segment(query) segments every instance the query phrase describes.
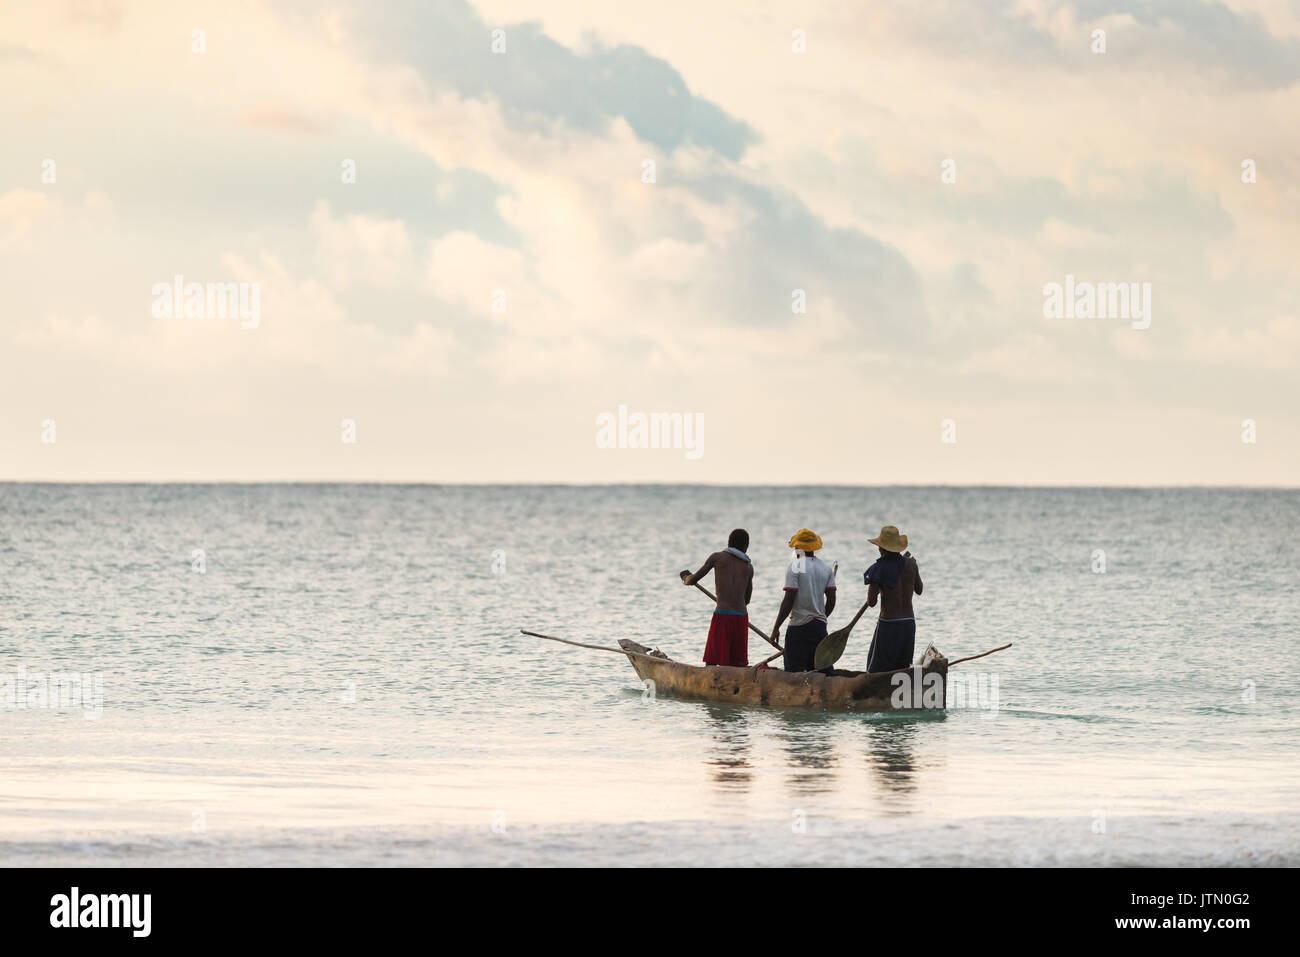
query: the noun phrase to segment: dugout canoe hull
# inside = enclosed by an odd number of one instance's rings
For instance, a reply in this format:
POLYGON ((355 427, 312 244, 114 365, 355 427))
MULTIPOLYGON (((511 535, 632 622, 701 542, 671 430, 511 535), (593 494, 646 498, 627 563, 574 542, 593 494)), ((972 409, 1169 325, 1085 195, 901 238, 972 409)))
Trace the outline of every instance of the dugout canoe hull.
POLYGON ((776 668, 691 665, 676 661, 631 640, 623 639, 617 643, 625 651, 638 653, 627 657, 642 681, 654 681, 654 694, 679 698, 745 705, 843 711, 943 710, 946 704, 947 658, 932 659, 921 671, 920 690, 913 694, 915 680, 899 688, 894 676, 914 669, 872 673, 837 670, 828 675, 818 672, 789 672, 776 668))

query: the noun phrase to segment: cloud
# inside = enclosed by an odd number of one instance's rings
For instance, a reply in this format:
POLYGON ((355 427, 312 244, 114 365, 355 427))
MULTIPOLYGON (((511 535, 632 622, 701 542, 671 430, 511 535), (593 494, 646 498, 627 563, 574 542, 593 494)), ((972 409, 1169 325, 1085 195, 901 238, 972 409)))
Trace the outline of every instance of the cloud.
POLYGON ((607 47, 594 39, 586 51, 575 51, 549 38, 536 23, 488 24, 466 2, 443 3, 366 6, 363 13, 354 9, 350 24, 379 63, 396 57, 413 66, 435 91, 449 89, 466 98, 489 98, 498 103, 512 128, 534 131, 557 119, 577 129, 595 132, 617 116, 625 119, 639 137, 663 151, 686 145, 707 147, 730 159, 737 158, 756 137, 746 124, 691 93, 681 75, 668 62, 630 44, 607 47), (492 52, 493 30, 502 30, 505 53, 492 52))
MULTIPOLYGON (((1095 424, 1158 404, 1189 433, 1225 391, 1258 413, 1293 423, 1294 319, 1300 309, 1293 277, 1295 132, 1277 120, 1300 105, 1274 55, 1294 43, 1294 17, 1271 7, 1268 21, 1219 7, 1056 3, 805 6, 809 54, 791 55, 787 25, 725 6, 665 3, 650 10, 558 0, 543 6, 488 0, 481 4, 253 4, 209 17, 209 54, 190 54, 187 13, 163 2, 111 23, 115 34, 53 28, 34 12, 16 14, 25 52, 61 64, 39 88, 12 82, 1 94, 14 136, 0 163, 0 281, 15 291, 0 330, 0 381, 12 409, 57 392, 78 415, 166 421, 185 431, 192 407, 157 402, 179 388, 202 405, 229 449, 257 430, 282 467, 295 429, 335 405, 382 414, 397 436, 441 435, 463 423, 492 422, 492 444, 465 433, 456 462, 409 452, 403 477, 567 479, 681 477, 583 457, 593 411, 620 404, 707 411, 716 446, 736 456, 699 465, 689 478, 733 482, 740 457, 777 461, 773 481, 801 477, 788 454, 790 436, 826 452, 828 476, 872 477, 871 442, 844 443, 844 434, 886 426, 918 480, 1015 480, 1014 443, 979 460, 975 441, 934 459, 934 423, 958 409, 984 417, 979 434, 1021 435, 1021 458, 1076 475, 1086 451, 1048 434, 1026 443, 1019 420, 1069 406, 1095 424), (1148 332, 1042 318, 1042 284, 1064 278, 1154 282, 1157 319, 1148 332), (150 285, 180 272, 193 279, 261 282, 263 323, 255 332, 212 321, 157 321, 148 315, 150 285), (526 474, 510 476, 497 452, 517 442, 535 451, 526 474), (809 418, 790 397, 794 378, 808 382, 822 412, 809 418), (59 185, 40 190, 32 157, 58 158, 59 185), (1085 41, 1090 24, 1105 24, 1111 52, 1090 60, 1085 41), (1228 50, 1198 49, 1215 17, 1224 17, 1228 50), (1259 184, 1240 184, 1241 156, 1259 160, 1259 184), (491 53, 492 29, 505 30, 506 54, 491 53), (957 182, 939 180, 944 158, 956 160, 957 182), (791 311, 793 291, 806 295, 807 313, 791 311), (343 161, 355 162, 356 183, 340 179, 343 161)), ((1115 458, 1115 470, 1154 475, 1177 466, 1141 456, 1115 458)), ((25 56, 0 57, 0 69, 21 77, 25 56)), ((165 448, 137 459, 168 462, 165 448)))
POLYGON ((1261 328, 1218 328, 1193 334, 1187 345, 1187 353, 1197 361, 1216 364, 1241 364, 1262 369, 1293 370, 1300 366, 1300 320, 1293 316, 1278 316, 1261 328))
POLYGON ((0 61, 35 61, 40 59, 40 55, 30 48, 22 44, 0 43, 0 61))
POLYGON ((28 241, 32 232, 40 225, 48 221, 56 214, 59 203, 58 199, 45 192, 22 188, 17 188, 0 195, 0 249, 6 249, 28 241))
POLYGON ((428 273, 432 290, 443 299, 461 303, 469 312, 483 317, 521 315, 524 323, 537 323, 536 310, 540 303, 536 284, 530 279, 524 256, 519 250, 487 242, 471 233, 455 232, 432 244, 428 273), (494 303, 500 311, 494 312, 494 303))
POLYGON ((1075 73, 1137 68, 1146 74, 1176 70, 1246 88, 1289 87, 1300 77, 1300 39, 1273 35, 1260 15, 1208 0, 992 0, 978 5, 954 0, 932 0, 895 21, 912 43, 964 60, 1017 61, 1042 70, 1075 73), (1093 29, 1105 29, 1107 46, 1104 55, 1091 51, 1093 29))
POLYGON ((1290 87, 1300 76, 1300 38, 1273 36, 1263 19, 1254 12, 1234 10, 1222 3, 1202 0, 1076 0, 1068 5, 1085 24, 1117 16, 1136 26, 1130 29, 1120 28, 1117 45, 1108 49, 1152 69, 1180 68, 1221 75, 1247 87, 1290 87))
POLYGON ((387 286, 399 281, 405 267, 409 266, 412 246, 405 224, 400 220, 387 220, 360 214, 337 219, 332 216, 328 202, 322 200, 317 202, 311 217, 311 225, 317 236, 323 271, 332 287, 343 288, 355 282, 381 286, 387 286))
POLYGON ((298 134, 316 135, 322 132, 325 127, 320 121, 292 107, 275 103, 261 103, 244 107, 239 113, 240 119, 249 125, 263 129, 298 134))
POLYGON ((56 0, 57 6, 65 22, 81 26, 87 26, 106 34, 111 34, 119 30, 125 17, 125 5, 119 0, 56 0))

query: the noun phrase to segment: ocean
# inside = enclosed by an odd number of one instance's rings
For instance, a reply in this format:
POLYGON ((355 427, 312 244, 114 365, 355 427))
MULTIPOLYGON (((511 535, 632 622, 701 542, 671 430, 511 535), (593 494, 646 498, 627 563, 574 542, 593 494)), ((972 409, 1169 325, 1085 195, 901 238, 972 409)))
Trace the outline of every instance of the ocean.
MULTIPOLYGON (((1300 864, 1300 689, 1285 669, 1300 634, 1300 492, 1294 490, 843 487, 248 485, 0 485, 0 865, 128 865, 1292 865, 1300 864), (826 714, 753 709, 648 697, 625 658, 520 635, 520 628, 606 646, 625 636, 697 663, 703 651, 711 603, 678 581, 741 525, 750 531, 756 580, 750 620, 766 631, 779 608, 789 535, 806 525, 824 538, 823 558, 839 565, 839 602, 830 627, 846 622, 865 596, 861 575, 875 551, 866 541, 888 522, 908 534, 926 585, 915 603, 919 637, 953 659, 1012 642, 1013 648, 952 670, 971 674, 966 704, 940 713, 826 714)), ((873 610, 851 636, 841 667, 864 668, 873 610)))

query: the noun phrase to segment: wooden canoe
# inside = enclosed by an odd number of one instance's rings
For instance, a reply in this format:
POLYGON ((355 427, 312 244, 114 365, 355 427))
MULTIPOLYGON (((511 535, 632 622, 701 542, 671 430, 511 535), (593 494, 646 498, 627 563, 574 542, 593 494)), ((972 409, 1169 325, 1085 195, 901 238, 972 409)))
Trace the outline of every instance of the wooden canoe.
POLYGON ((792 672, 771 668, 691 665, 673 660, 658 650, 653 651, 634 641, 623 639, 618 641, 632 665, 643 682, 653 682, 653 693, 672 697, 748 705, 802 708, 836 711, 878 711, 912 709, 942 710, 946 705, 947 658, 934 658, 922 668, 920 690, 913 696, 908 690, 916 684, 908 674, 912 668, 876 673, 835 670, 828 675, 820 672, 792 672), (894 679, 900 673, 909 679, 907 685, 894 679))

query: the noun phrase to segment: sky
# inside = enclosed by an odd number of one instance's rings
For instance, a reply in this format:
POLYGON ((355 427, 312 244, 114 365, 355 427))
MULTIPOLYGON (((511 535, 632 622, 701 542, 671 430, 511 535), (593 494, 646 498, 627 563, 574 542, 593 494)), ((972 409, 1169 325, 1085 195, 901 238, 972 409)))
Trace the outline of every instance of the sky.
POLYGON ((1300 3, 1295 0, 843 3, 337 2, 0 2, 0 480, 111 481, 678 482, 765 484, 1294 485, 1300 470, 1300 3), (1135 295, 1121 315, 1050 314, 1048 288, 1120 283, 1135 295), (687 429, 645 449, 636 422, 652 413, 679 414, 687 429), (196 315, 161 301, 178 277, 199 285, 196 315), (245 313, 225 314, 207 294, 243 283, 245 313))

